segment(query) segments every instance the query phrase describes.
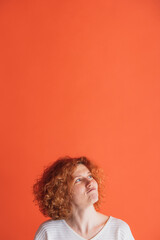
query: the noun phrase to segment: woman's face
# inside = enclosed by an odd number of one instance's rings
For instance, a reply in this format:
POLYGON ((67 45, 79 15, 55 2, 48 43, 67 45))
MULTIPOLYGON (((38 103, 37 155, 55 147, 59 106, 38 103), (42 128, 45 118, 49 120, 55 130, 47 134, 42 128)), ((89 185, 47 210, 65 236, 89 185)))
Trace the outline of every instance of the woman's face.
POLYGON ((82 164, 78 164, 72 176, 73 177, 72 196, 72 204, 76 206, 76 207, 83 208, 93 204, 98 201, 98 185, 94 178, 92 177, 91 173, 88 168, 84 165, 82 164))

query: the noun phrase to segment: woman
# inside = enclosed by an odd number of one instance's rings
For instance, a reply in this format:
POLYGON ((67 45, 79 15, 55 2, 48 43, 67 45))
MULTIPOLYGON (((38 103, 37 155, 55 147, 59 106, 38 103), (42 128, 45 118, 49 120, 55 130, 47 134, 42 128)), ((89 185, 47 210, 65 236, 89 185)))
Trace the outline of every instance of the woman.
POLYGON ((102 183, 99 170, 90 160, 85 157, 75 158, 66 157, 58 160, 50 166, 46 168, 41 178, 34 184, 33 191, 35 196, 35 200, 38 204, 41 212, 46 216, 50 217, 51 219, 41 224, 35 235, 35 240, 83 240, 87 239, 98 240, 134 240, 130 229, 127 223, 111 216, 107 216, 97 211, 102 195, 102 183))

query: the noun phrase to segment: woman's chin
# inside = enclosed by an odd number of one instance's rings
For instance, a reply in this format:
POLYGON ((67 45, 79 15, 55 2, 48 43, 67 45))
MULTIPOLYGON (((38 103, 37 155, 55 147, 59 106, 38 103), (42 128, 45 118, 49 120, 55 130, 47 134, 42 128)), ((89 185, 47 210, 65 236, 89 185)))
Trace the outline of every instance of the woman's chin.
POLYGON ((90 200, 92 203, 93 204, 97 202, 98 200, 98 195, 95 191, 95 193, 90 194, 90 200))

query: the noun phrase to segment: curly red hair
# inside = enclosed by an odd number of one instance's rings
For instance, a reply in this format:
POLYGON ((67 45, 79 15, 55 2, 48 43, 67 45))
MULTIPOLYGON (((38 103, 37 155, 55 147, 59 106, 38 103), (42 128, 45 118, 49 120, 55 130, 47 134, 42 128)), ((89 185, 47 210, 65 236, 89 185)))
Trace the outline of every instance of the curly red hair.
POLYGON ((44 216, 50 217, 55 220, 64 219, 68 219, 71 214, 71 187, 73 182, 72 175, 78 163, 79 164, 83 164, 87 167, 98 184, 99 200, 94 204, 96 209, 99 207, 100 201, 102 197, 102 174, 100 178, 100 169, 95 165, 86 157, 72 158, 68 157, 64 157, 59 159, 51 165, 45 169, 41 177, 37 180, 33 186, 34 200, 38 205, 40 210, 44 216))

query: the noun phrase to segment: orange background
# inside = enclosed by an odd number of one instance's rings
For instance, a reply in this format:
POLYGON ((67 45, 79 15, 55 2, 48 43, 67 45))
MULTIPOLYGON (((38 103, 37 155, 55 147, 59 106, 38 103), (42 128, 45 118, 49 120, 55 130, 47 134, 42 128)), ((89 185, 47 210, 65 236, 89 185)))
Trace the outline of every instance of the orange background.
POLYGON ((35 178, 40 174, 44 167, 61 156, 69 155, 74 156, 86 155, 101 166, 107 176, 106 190, 106 201, 102 206, 102 213, 122 219, 128 223, 136 240, 160 240, 159 223, 160 209, 159 205, 160 201, 159 185, 160 179, 159 169, 160 149, 160 69, 159 65, 160 55, 160 2, 155 0, 146 1, 138 0, 129 1, 125 0, 117 1, 105 0, 93 1, 75 1, 71 0, 55 1, 34 0, 22 1, 0 0, 0 18, 1 32, 0 41, 1 117, 0 121, 1 131, 1 163, 0 167, 1 181, 1 228, 0 239, 11 240, 28 240, 32 239, 40 223, 45 219, 33 204, 32 187, 35 178))

